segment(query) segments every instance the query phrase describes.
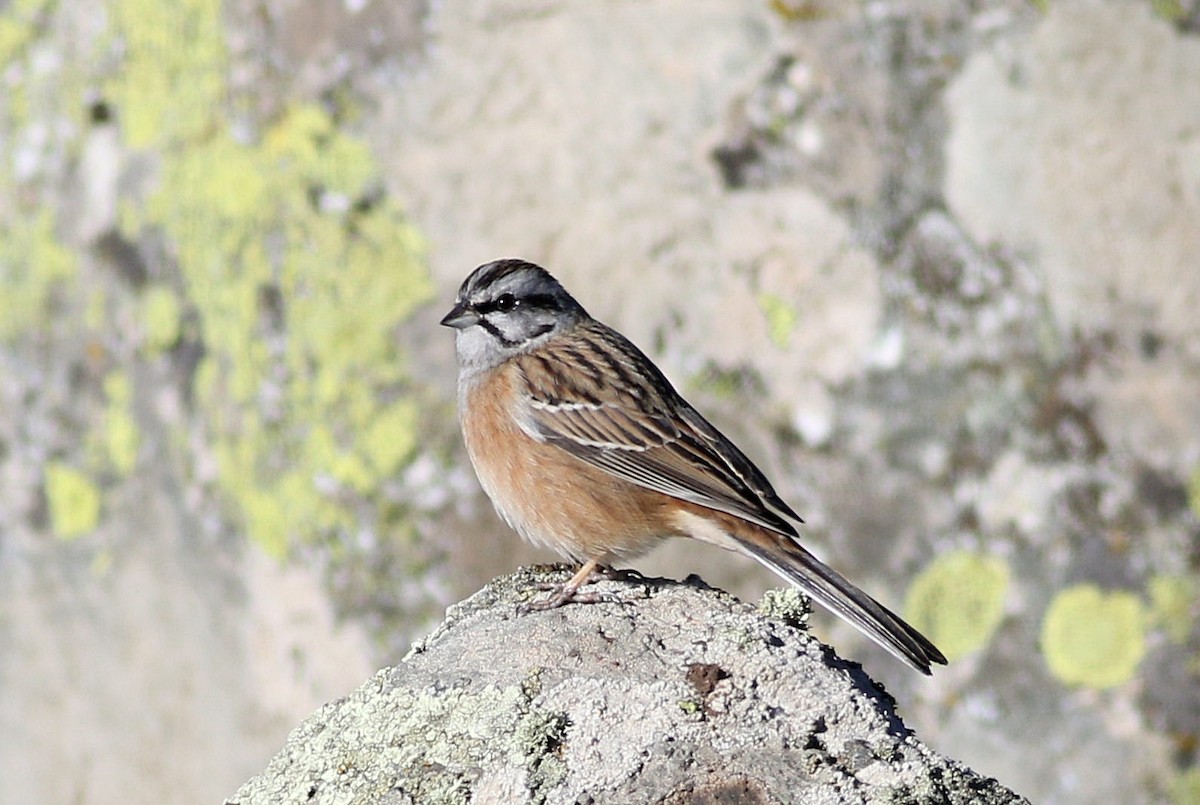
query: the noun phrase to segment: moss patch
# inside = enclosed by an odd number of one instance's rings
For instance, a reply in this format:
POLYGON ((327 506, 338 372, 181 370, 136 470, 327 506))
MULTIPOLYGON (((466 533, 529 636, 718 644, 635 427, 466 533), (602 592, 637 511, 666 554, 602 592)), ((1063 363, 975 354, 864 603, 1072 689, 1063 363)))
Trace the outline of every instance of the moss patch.
POLYGON ((100 512, 100 494, 93 482, 85 475, 77 470, 56 461, 45 468, 45 492, 53 531, 59 538, 70 540, 91 532, 98 524, 100 512))
POLYGON ((905 609, 907 619, 934 642, 950 661, 985 646, 1003 618, 1004 602, 1010 579, 1009 567, 1003 560, 966 551, 956 551, 938 558, 915 579, 908 592, 905 609))
POLYGON ((1053 674, 1066 684, 1101 689, 1122 684, 1133 677, 1146 651, 1145 632, 1146 613, 1140 600, 1133 594, 1126 592, 1105 593, 1093 584, 1081 584, 1062 591, 1052 601, 1043 622, 1041 640, 1047 663, 1053 674))

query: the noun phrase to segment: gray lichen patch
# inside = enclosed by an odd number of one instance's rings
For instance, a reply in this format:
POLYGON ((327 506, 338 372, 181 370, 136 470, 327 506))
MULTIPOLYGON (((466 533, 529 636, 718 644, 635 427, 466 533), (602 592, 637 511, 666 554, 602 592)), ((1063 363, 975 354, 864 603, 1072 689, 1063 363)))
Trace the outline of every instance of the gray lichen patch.
POLYGON ((374 802, 401 794, 421 803, 463 803, 472 801, 471 791, 487 783, 495 770, 518 773, 514 779, 527 787, 532 802, 544 801, 537 791, 560 782, 566 771, 554 752, 563 742, 568 721, 565 714, 535 707, 522 685, 473 687, 467 682, 449 680, 412 689, 393 685, 393 672, 384 670, 349 697, 326 706, 293 732, 283 753, 274 760, 267 773, 241 790, 233 802, 314 801, 336 803, 374 802))

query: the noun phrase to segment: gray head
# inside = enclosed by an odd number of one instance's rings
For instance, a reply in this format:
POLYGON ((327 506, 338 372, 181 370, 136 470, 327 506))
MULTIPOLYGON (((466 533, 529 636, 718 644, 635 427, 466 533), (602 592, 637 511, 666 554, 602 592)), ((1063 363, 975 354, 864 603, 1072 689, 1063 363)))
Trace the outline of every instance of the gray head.
POLYGON ((532 263, 516 259, 502 259, 479 266, 468 276, 459 289, 455 305, 441 321, 443 325, 455 328, 458 359, 461 367, 485 368, 498 364, 510 356, 523 352, 586 318, 588 314, 546 270, 532 263))

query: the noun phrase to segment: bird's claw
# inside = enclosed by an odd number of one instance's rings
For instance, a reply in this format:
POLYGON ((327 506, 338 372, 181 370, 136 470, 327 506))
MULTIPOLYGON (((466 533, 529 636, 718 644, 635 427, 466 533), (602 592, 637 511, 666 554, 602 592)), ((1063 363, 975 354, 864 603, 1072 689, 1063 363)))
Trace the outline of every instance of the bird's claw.
POLYGON ((564 585, 558 585, 546 583, 538 583, 532 586, 539 590, 550 590, 551 594, 543 599, 524 603, 518 606, 518 614, 524 615, 532 612, 553 610, 571 603, 585 604, 606 603, 619 603, 619 598, 612 593, 590 592, 582 592, 577 588, 571 588, 564 585))

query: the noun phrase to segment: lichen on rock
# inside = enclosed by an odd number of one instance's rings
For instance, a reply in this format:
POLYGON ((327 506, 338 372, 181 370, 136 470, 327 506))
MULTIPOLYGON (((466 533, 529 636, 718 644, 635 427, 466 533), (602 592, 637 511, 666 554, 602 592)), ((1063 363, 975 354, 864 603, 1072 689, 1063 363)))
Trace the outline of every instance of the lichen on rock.
MULTIPOLYGON (((826 650, 799 625, 805 605, 786 605, 792 623, 780 621, 703 584, 655 579, 596 581, 613 602, 521 615, 517 609, 537 583, 562 582, 570 573, 562 567, 528 569, 495 581, 448 613, 447 621, 411 651, 397 667, 383 670, 347 698, 327 705, 299 726, 270 765, 226 802, 241 805, 311 802, 467 803, 685 802, 716 801, 737 791, 745 802, 910 803, 1004 803, 1025 801, 1001 785, 929 750, 899 720, 893 700, 855 665, 826 650)), ((772 601, 765 606, 770 613, 789 602, 772 601)))

